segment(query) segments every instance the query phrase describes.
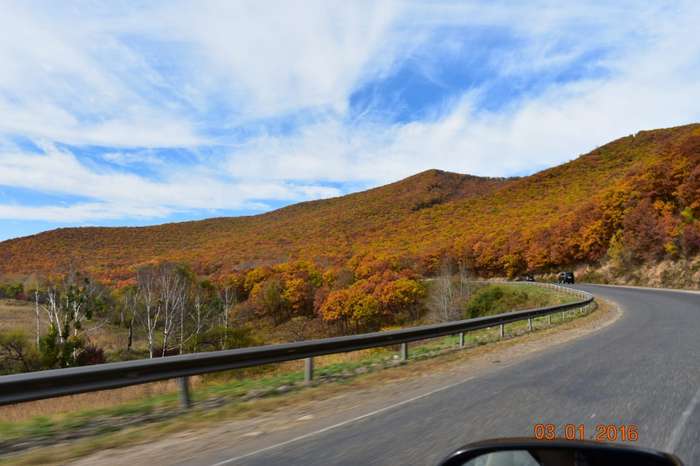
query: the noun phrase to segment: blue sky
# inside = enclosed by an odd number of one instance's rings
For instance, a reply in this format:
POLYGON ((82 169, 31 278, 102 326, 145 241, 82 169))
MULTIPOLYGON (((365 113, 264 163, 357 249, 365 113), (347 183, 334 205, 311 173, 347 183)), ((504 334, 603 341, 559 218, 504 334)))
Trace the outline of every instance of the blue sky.
POLYGON ((0 22, 0 226, 0 240, 65 226, 106 225, 144 225, 217 216, 256 214, 299 201, 340 195, 390 182, 430 168, 488 176, 524 175, 576 157, 611 139, 646 129, 700 121, 700 42, 697 38, 700 10, 697 2, 500 2, 336 2, 311 0, 296 2, 197 1, 131 2, 17 2, 4 4, 0 22))

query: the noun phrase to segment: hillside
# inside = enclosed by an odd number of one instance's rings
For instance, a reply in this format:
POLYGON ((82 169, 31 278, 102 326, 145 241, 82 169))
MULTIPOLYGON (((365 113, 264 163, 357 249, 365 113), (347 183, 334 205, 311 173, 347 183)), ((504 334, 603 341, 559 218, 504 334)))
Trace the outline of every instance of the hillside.
POLYGON ((203 274, 233 269, 244 269, 264 264, 277 263, 296 257, 310 258, 327 263, 343 262, 350 258, 357 243, 375 236, 390 225, 400 222, 415 213, 449 201, 484 196, 507 184, 510 180, 483 178, 431 170, 385 186, 336 198, 300 203, 257 216, 218 218, 148 227, 106 228, 92 227, 59 229, 23 238, 0 242, 0 275, 21 275, 35 272, 44 273, 63 270, 72 264, 103 276, 118 278, 132 275, 134 265, 161 260, 185 261, 193 265, 203 274))
POLYGON ((333 265, 354 267, 365 258, 378 256, 395 258, 421 274, 434 272, 444 255, 463 262, 479 274, 516 274, 528 270, 542 273, 560 266, 591 263, 607 258, 629 264, 696 255, 700 246, 700 231, 696 218, 700 213, 700 124, 643 132, 608 143, 565 164, 523 178, 491 179, 431 170, 385 186, 337 198, 301 203, 257 216, 221 218, 140 228, 65 228, 0 243, 0 276, 17 276, 65 271, 71 265, 110 281, 127 280, 141 264, 165 260, 189 262, 199 273, 216 277, 262 265, 280 263, 295 259, 310 259, 323 268, 333 265))

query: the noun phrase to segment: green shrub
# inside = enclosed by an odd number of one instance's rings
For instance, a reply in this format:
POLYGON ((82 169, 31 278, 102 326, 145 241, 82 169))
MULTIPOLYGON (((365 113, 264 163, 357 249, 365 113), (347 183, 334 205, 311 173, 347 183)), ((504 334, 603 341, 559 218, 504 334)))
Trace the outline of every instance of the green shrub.
POLYGON ((471 318, 511 311, 524 306, 529 302, 529 296, 527 291, 504 286, 494 285, 488 285, 476 291, 466 305, 465 310, 465 318, 471 318))
POLYGON ((240 348, 254 346, 261 343, 253 336, 252 331, 248 328, 243 327, 235 328, 227 328, 219 326, 215 327, 196 336, 190 341, 185 352, 203 352, 219 350, 240 348))
POLYGON ((0 331, 0 374, 9 374, 37 370, 41 368, 40 360, 36 350, 25 334, 19 331, 0 331))

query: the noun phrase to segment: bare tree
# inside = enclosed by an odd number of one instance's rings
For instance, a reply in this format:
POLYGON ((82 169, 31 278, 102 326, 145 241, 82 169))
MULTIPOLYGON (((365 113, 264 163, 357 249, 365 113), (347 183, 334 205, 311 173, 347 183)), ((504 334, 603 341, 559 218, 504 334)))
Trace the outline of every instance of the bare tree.
POLYGON ((237 293, 234 287, 230 286, 226 286, 221 290, 222 310, 222 324, 224 328, 228 328, 229 324, 229 315, 234 306, 238 303, 238 298, 237 293))
MULTIPOLYGON (((84 346, 85 339, 83 338, 88 330, 84 325, 85 321, 92 320, 94 314, 104 307, 103 288, 91 281, 87 276, 74 272, 70 272, 61 280, 47 286, 45 305, 40 305, 48 317, 49 331, 46 337, 46 353, 55 357, 54 363, 64 367, 76 364, 78 353, 84 346)), ((40 338, 40 351, 43 344, 40 338)), ((39 301, 36 295, 34 300, 39 301)))
POLYGON ((459 266, 459 294, 458 298, 459 304, 463 304, 467 302, 471 296, 471 288, 470 286, 468 269, 464 263, 460 261, 459 266))
MULTIPOLYGON (((173 264, 165 264, 161 265, 158 269, 157 277, 158 283, 159 297, 158 304, 161 309, 162 323, 161 329, 162 333, 162 356, 165 356, 169 348, 168 344, 172 333, 175 328, 176 322, 180 321, 181 330, 183 331, 186 293, 185 278, 177 269, 173 264)), ((184 340, 181 331, 180 348, 181 353, 184 340)))
POLYGON ((19 332, 6 332, 0 334, 0 374, 9 374, 19 372, 27 372, 40 368, 40 363, 36 353, 28 344, 23 333, 19 332))
POLYGON ((183 332, 186 295, 186 279, 174 264, 165 263, 157 266, 147 266, 137 272, 139 311, 139 318, 145 330, 150 358, 154 357, 155 339, 157 334, 161 333, 161 356, 165 356, 170 349, 172 335, 179 321, 181 329, 180 349, 184 343, 183 332))
POLYGON ((434 319, 440 321, 448 321, 453 320, 459 316, 459 312, 456 307, 457 299, 457 291, 454 286, 452 274, 448 263, 446 261, 442 266, 439 275, 434 279, 431 287, 428 301, 428 305, 434 315, 434 319))
POLYGON ((134 328, 134 323, 138 312, 137 291, 132 287, 128 287, 123 293, 121 297, 122 301, 120 305, 120 325, 127 327, 128 331, 126 346, 126 351, 131 350, 133 344, 134 328))
POLYGON ((307 339, 314 331, 318 331, 318 328, 314 328, 315 322, 313 318, 306 316, 295 316, 281 326, 283 334, 288 341, 302 341, 307 339))
POLYGON ((154 358, 155 335, 156 331, 159 326, 161 309, 158 303, 159 299, 158 292, 157 273, 154 267, 151 266, 140 269, 137 273, 138 292, 137 290, 139 310, 135 307, 134 311, 138 313, 140 322, 143 326, 145 331, 150 358, 154 358))
MULTIPOLYGON (((218 299, 212 300, 213 297, 217 298, 219 297, 206 292, 214 289, 206 282, 196 285, 192 301, 191 324, 187 328, 189 335, 183 339, 181 348, 184 348, 184 344, 193 339, 195 340, 194 348, 197 352, 200 340, 200 335, 207 327, 211 327, 213 322, 219 319, 213 315, 219 312, 218 306, 221 306, 218 299)), ((181 337, 185 330, 183 327, 181 337)))
POLYGON ((65 335, 67 320, 68 322, 68 313, 64 313, 61 307, 61 299, 56 288, 52 287, 49 287, 46 294, 47 302, 43 309, 46 312, 49 323, 54 328, 57 333, 58 339, 61 344, 65 343, 66 335, 65 335))
POLYGON ((40 287, 39 280, 33 273, 22 285, 24 290, 29 294, 29 290, 33 290, 34 298, 35 326, 35 341, 36 349, 39 351, 41 335, 40 318, 41 314, 40 301, 40 287))
POLYGON ((203 328, 207 320, 209 307, 203 302, 202 296, 200 290, 197 290, 194 299, 194 312, 192 316, 194 324, 194 328, 192 332, 191 331, 191 336, 198 336, 203 328))
MULTIPOLYGON (((96 302, 100 293, 96 285, 86 277, 81 276, 71 271, 61 283, 48 286, 46 294, 47 302, 43 307, 47 315, 49 323, 55 328, 60 343, 64 344, 72 329, 73 336, 77 337, 83 331, 82 322, 92 318, 92 314, 96 307, 96 302)), ((35 297, 38 306, 38 293, 35 297)))
POLYGON ((38 287, 34 289, 35 307, 35 339, 36 349, 38 350, 40 346, 40 317, 39 296, 39 292, 38 287))

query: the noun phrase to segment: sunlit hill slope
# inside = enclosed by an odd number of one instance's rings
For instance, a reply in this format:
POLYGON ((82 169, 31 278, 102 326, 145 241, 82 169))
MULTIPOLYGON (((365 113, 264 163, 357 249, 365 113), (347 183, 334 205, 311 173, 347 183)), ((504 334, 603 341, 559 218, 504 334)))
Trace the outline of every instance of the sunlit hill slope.
POLYGON ((483 178, 432 170, 375 189, 331 199, 301 203, 257 216, 213 219, 140 228, 65 228, 0 243, 0 275, 17 277, 33 273, 46 274, 77 267, 108 281, 125 281, 144 263, 167 260, 189 263, 199 274, 221 277, 233 271, 298 259, 312 260, 320 267, 343 266, 351 269, 366 260, 397 261, 421 274, 433 273, 444 258, 464 262, 472 270, 483 275, 513 275, 527 271, 538 272, 611 258, 631 264, 696 255, 700 248, 700 228, 696 218, 700 215, 700 124, 667 129, 644 131, 610 142, 570 162, 526 177, 507 179, 483 178))

